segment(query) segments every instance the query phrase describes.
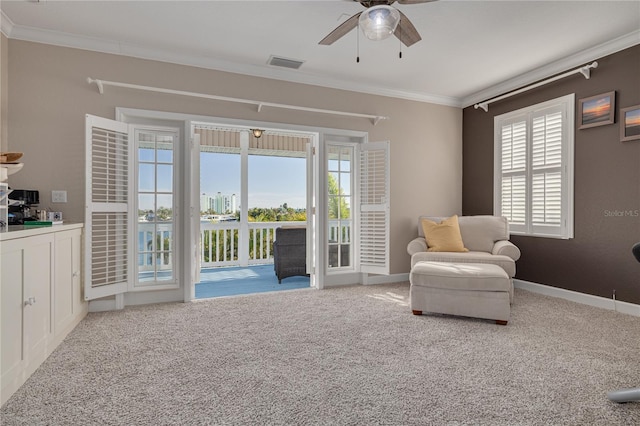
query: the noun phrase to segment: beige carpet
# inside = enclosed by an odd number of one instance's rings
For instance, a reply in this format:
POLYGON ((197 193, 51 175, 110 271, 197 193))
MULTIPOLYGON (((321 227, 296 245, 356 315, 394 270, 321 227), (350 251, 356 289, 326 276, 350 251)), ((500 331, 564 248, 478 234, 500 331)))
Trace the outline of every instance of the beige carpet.
POLYGON ((0 425, 463 425, 640 425, 640 403, 616 404, 606 400, 607 391, 621 387, 640 386, 640 319, 517 289, 509 326, 499 326, 487 321, 435 315, 413 316, 408 307, 408 283, 389 285, 347 287, 323 291, 305 290, 217 299, 185 304, 168 304, 128 308, 124 311, 90 314, 0 411, 0 425))

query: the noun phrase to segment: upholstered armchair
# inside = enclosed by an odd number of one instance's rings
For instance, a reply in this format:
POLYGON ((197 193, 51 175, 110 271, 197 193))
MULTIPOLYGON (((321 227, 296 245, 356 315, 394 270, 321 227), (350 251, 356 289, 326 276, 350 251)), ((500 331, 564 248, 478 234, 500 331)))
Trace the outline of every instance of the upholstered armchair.
MULTIPOLYGON (((418 220, 418 237, 409 242, 406 250, 411 256, 411 267, 421 261, 460 263, 487 263, 497 265, 504 269, 512 282, 516 272, 515 262, 520 258, 520 250, 510 240, 509 227, 507 219, 503 217, 484 215, 476 216, 461 216, 457 218, 463 245, 468 251, 453 252, 445 251, 429 251, 422 224, 422 218, 438 223, 448 218, 440 217, 421 216, 418 220)), ((513 288, 509 293, 513 298, 513 288)))
POLYGON ((282 227, 276 228, 275 235, 275 240, 273 243, 274 267, 275 273, 278 278, 278 282, 281 283, 282 279, 293 276, 306 276, 306 228, 302 226, 300 227, 282 227))

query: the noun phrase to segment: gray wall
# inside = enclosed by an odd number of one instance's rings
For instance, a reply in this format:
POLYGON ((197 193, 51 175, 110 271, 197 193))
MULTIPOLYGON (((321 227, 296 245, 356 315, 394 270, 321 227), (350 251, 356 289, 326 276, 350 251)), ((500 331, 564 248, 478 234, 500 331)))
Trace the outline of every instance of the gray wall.
POLYGON ((411 264, 405 246, 417 233, 417 217, 422 214, 446 215, 461 212, 462 170, 462 109, 260 78, 198 68, 10 39, 6 56, 3 42, 2 70, 8 69, 8 98, 3 90, 3 129, 8 125, 7 145, 10 150, 24 152, 24 169, 9 178, 12 188, 37 189, 41 191, 41 206, 62 211, 67 221, 83 221, 85 168, 84 155, 84 117, 87 113, 114 119, 116 106, 319 127, 368 131, 370 141, 391 140, 391 273, 407 273, 411 264), (87 84, 88 76, 99 79, 286 104, 391 116, 374 127, 370 121, 364 119, 269 108, 257 112, 255 106, 112 88, 107 88, 104 95, 99 95, 96 86, 87 84), (67 204, 51 203, 51 191, 55 189, 68 190, 67 204))
POLYGON ((597 60, 599 64, 588 81, 578 74, 490 105, 488 113, 469 107, 463 110, 463 213, 467 215, 476 214, 491 214, 493 210, 493 116, 572 93, 576 95, 576 122, 579 99, 615 90, 617 94, 615 124, 579 130, 576 123, 575 138, 575 239, 563 240, 529 237, 512 237, 523 253, 517 264, 517 278, 528 281, 610 298, 615 288, 617 300, 640 304, 640 265, 633 257, 630 250, 633 244, 640 240, 640 218, 634 213, 640 211, 640 141, 620 142, 619 109, 640 104, 640 45, 597 60), (617 217, 616 212, 628 212, 617 217))

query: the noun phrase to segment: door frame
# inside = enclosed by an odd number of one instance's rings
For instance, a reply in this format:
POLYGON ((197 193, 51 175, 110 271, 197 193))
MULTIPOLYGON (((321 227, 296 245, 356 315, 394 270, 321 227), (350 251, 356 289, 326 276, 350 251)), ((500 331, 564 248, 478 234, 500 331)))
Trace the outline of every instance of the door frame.
POLYGON ((180 158, 198 158, 198 167, 182 167, 179 182, 181 186, 180 202, 183 207, 182 217, 191 217, 190 221, 180 221, 182 240, 179 255, 184 266, 178 279, 182 283, 190 283, 182 287, 179 298, 168 294, 162 295, 164 291, 142 292, 135 293, 136 299, 131 302, 144 303, 139 300, 144 297, 147 304, 150 298, 160 301, 177 300, 190 301, 195 299, 195 271, 193 258, 196 254, 199 235, 195 233, 192 224, 195 215, 199 216, 199 196, 192 184, 193 179, 198 179, 199 187, 199 157, 191 140, 191 122, 210 122, 246 128, 271 128, 317 134, 313 142, 316 151, 311 160, 313 181, 312 186, 315 203, 315 213, 311 223, 315 230, 310 249, 312 253, 311 271, 312 275, 311 283, 314 288, 321 289, 329 285, 349 284, 361 282, 361 274, 357 272, 341 275, 333 275, 331 281, 327 282, 326 270, 325 241, 327 236, 326 201, 324 194, 326 190, 324 159, 324 146, 326 140, 334 140, 364 143, 368 142, 368 132, 362 131, 328 128, 293 124, 229 118, 131 108, 116 107, 115 116, 116 121, 139 124, 159 124, 165 122, 178 123, 183 137, 180 158), (145 293, 150 293, 155 296, 150 296, 145 293))

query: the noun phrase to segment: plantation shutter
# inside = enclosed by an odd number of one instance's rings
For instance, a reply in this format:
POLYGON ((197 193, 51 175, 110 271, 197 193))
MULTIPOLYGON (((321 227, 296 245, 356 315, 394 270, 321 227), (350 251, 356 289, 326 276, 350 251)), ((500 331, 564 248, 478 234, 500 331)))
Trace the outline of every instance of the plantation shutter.
POLYGON ((495 159, 494 214, 506 217, 510 224, 510 230, 514 233, 546 237, 565 238, 573 238, 573 202, 574 98, 573 94, 495 117, 495 159))
POLYGON ((129 171, 129 158, 133 158, 128 136, 128 124, 86 114, 86 139, 85 246, 86 259, 85 264, 85 301, 125 292, 131 275, 130 267, 131 257, 129 240, 131 193, 129 171))
POLYGON ((562 226, 562 162, 563 112, 555 108, 547 110, 535 112, 532 118, 532 149, 531 220, 532 227, 543 233, 554 233, 554 230, 562 226))
POLYGON ((385 142, 365 143, 360 146, 360 170, 359 177, 360 199, 360 219, 359 223, 360 243, 359 252, 360 272, 389 275, 389 252, 388 248, 389 234, 389 190, 390 182, 389 177, 390 173, 389 166, 389 141, 385 142))
POLYGON ((502 193, 501 210, 501 215, 507 218, 513 231, 524 230, 526 225, 526 211, 527 207, 526 196, 527 126, 526 117, 515 117, 501 125, 501 143, 501 189, 502 193))

